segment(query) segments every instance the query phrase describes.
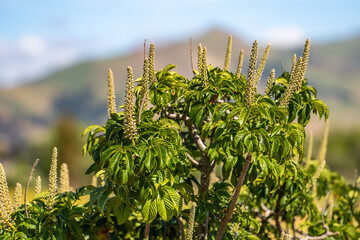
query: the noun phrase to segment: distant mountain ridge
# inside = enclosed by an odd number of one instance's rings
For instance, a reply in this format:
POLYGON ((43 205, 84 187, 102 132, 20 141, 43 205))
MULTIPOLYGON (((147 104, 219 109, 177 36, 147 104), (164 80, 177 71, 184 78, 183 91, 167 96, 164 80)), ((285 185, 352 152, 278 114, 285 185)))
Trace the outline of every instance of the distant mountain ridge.
MULTIPOLYGON (((143 48, 127 55, 109 59, 84 62, 55 73, 38 81, 12 89, 0 90, 0 143, 8 143, 10 150, 21 144, 25 144, 29 141, 39 141, 50 128, 64 112, 69 112, 81 122, 103 124, 106 117, 106 81, 108 67, 114 72, 118 106, 123 103, 126 74, 126 66, 133 66, 135 78, 141 76, 143 59, 143 48)), ((323 45, 311 45, 309 66, 306 76, 312 85, 317 88, 322 99, 330 105, 332 125, 347 127, 357 124, 360 114, 359 106, 360 102, 360 37, 345 41, 323 45)), ((192 78, 189 41, 180 41, 166 46, 156 46, 156 71, 170 63, 178 66, 175 70, 187 77, 192 78)), ((228 34, 220 30, 214 30, 203 36, 193 40, 193 57, 194 67, 196 67, 197 47, 199 41, 208 48, 208 63, 222 67, 225 53, 228 34)), ((275 67, 277 77, 281 72, 283 63, 285 70, 289 70, 293 53, 300 57, 302 49, 287 50, 271 48, 262 82, 264 83, 271 68, 275 67)), ((242 47, 245 55, 243 72, 245 75, 251 46, 233 35, 233 46, 231 66, 232 71, 236 68, 239 53, 242 47)), ((259 59, 265 50, 261 47, 259 59)))

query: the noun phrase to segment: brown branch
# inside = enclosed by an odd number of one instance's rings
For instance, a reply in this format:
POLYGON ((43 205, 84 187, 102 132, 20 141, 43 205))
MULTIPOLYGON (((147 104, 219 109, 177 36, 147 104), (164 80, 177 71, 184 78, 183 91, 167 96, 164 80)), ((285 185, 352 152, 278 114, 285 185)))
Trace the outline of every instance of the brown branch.
POLYGON ((332 232, 330 231, 328 226, 325 224, 323 224, 324 229, 325 227, 326 232, 323 234, 319 236, 313 236, 305 235, 307 236, 302 236, 301 240, 320 240, 325 239, 330 236, 335 236, 339 235, 339 232, 332 232))
POLYGON ((191 156, 190 154, 186 153, 185 154, 190 161, 196 166, 194 167, 198 167, 200 163, 192 157, 191 156))
POLYGON ((35 171, 35 168, 39 161, 39 158, 37 158, 34 163, 29 176, 26 187, 24 197, 24 205, 25 211, 27 218, 29 218, 27 206, 27 194, 31 180, 32 180, 34 171, 35 171))
POLYGON ((146 223, 145 228, 144 238, 148 240, 149 240, 150 227, 150 223, 146 223))
MULTIPOLYGON (((185 154, 187 157, 195 166, 196 167, 198 168, 200 164, 198 161, 193 158, 190 154, 186 153, 185 154)), ((185 139, 183 134, 181 130, 178 131, 180 136, 182 140, 182 144, 185 145, 185 139)))
POLYGON ((283 232, 283 230, 281 226, 280 217, 281 212, 280 211, 280 202, 282 197, 285 190, 286 185, 284 183, 278 191, 278 197, 276 202, 276 206, 274 212, 275 221, 277 229, 279 232, 279 233, 283 232))
POLYGON ((174 113, 169 113, 168 111, 164 110, 165 116, 169 118, 180 120, 184 120, 187 124, 192 137, 194 139, 195 143, 201 152, 205 155, 206 146, 202 140, 195 125, 191 123, 190 122, 190 118, 184 114, 174 113))
POLYGON ((180 213, 177 219, 178 219, 179 225, 180 230, 181 240, 185 240, 185 234, 183 221, 182 217, 181 212, 180 213))
POLYGON ((249 152, 247 155, 243 166, 235 189, 231 198, 231 200, 229 208, 224 219, 222 219, 216 238, 216 240, 221 240, 225 232, 227 224, 228 224, 232 216, 235 207, 244 181, 250 165, 252 158, 252 156, 249 152))

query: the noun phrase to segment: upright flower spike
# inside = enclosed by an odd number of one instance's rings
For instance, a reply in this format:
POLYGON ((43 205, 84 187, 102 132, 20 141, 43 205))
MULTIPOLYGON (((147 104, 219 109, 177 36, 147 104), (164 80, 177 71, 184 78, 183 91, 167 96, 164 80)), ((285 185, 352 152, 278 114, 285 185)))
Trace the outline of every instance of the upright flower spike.
POLYGON ((70 188, 69 181, 69 174, 68 165, 66 163, 62 163, 61 167, 60 168, 60 177, 59 181, 60 185, 60 192, 68 192, 70 188))
POLYGON ((296 54, 294 54, 292 60, 292 67, 290 73, 290 75, 293 74, 294 71, 296 66, 296 54))
POLYGON ((320 175, 326 164, 326 156, 328 139, 329 129, 329 122, 328 120, 325 124, 325 127, 322 141, 321 146, 318 157, 319 165, 319 166, 312 179, 313 181, 313 195, 317 196, 317 181, 320 176, 320 175))
POLYGON ((255 77, 255 71, 257 62, 258 48, 258 44, 257 40, 255 40, 252 47, 248 70, 247 83, 245 95, 248 108, 255 100, 255 91, 256 87, 255 82, 256 84, 255 77))
POLYGON ((56 147, 53 148, 51 164, 49 174, 49 183, 47 200, 46 204, 48 208, 52 208, 55 202, 55 197, 57 190, 57 158, 58 152, 56 147))
POLYGON ((155 68, 155 44, 153 43, 151 43, 149 53, 149 76, 150 82, 149 87, 156 81, 155 68))
POLYGON ((231 56, 232 40, 232 35, 230 35, 228 39, 227 47, 226 56, 225 54, 224 70, 227 71, 228 71, 230 66, 231 56))
POLYGON ((11 225, 12 220, 10 216, 12 214, 13 210, 12 202, 11 201, 7 183, 6 174, 2 164, 0 162, 0 222, 5 222, 8 226, 12 226, 12 223, 11 225))
POLYGON ((15 191, 14 196, 14 206, 15 210, 17 209, 21 206, 22 198, 22 185, 20 183, 16 183, 15 191))
POLYGON ((237 67, 236 76, 237 80, 239 77, 240 79, 241 73, 243 62, 243 55, 244 51, 242 48, 241 51, 239 55, 238 63, 237 67))
POLYGON ((110 118, 110 114, 112 113, 116 113, 116 108, 115 91, 114 82, 113 73, 111 69, 109 69, 108 72, 108 91, 107 102, 108 114, 108 118, 110 118))
POLYGON ((265 94, 269 96, 270 92, 272 88, 273 83, 275 78, 275 69, 272 69, 269 75, 266 86, 265 93, 265 94))
POLYGON ((301 68, 301 72, 300 81, 303 81, 305 74, 307 66, 308 61, 309 59, 310 45, 310 41, 311 40, 307 39, 305 44, 303 52, 303 57, 302 55, 303 60, 301 68))
POLYGON ((198 48, 198 60, 197 65, 200 76, 201 75, 201 71, 203 62, 203 49, 201 43, 199 43, 198 48))
POLYGON ((194 230, 194 225, 195 213, 196 207, 194 202, 191 207, 191 208, 188 221, 187 231, 186 236, 186 240, 192 240, 192 238, 194 230))
POLYGON ((206 47, 204 47, 202 53, 203 57, 202 55, 202 66, 201 73, 202 79, 206 88, 207 84, 208 86, 208 82, 207 65, 207 51, 206 47))
POLYGON ((137 133, 135 115, 134 103, 134 99, 133 72, 132 68, 128 65, 127 72, 127 79, 126 90, 125 109, 124 130, 125 137, 133 141, 134 141, 135 138, 137 133))
POLYGON ((39 196, 41 192, 41 178, 39 175, 36 179, 35 187, 34 196, 35 197, 39 196))
POLYGON ((307 154, 305 162, 305 168, 307 169, 308 166, 310 162, 312 154, 313 148, 313 134, 311 131, 309 134, 309 140, 307 150, 307 154))
POLYGON ((300 57, 297 62, 296 65, 293 77, 293 79, 290 78, 290 84, 292 84, 293 90, 292 88, 293 92, 298 92, 300 89, 303 81, 302 74, 303 59, 304 58, 300 57))
POLYGON ((284 94, 280 103, 281 106, 283 107, 287 107, 292 96, 294 92, 297 92, 299 87, 298 85, 299 83, 298 79, 300 78, 301 74, 302 57, 300 57, 295 65, 295 69, 290 76, 290 79, 284 94))
POLYGON ((150 59, 146 58, 144 60, 143 70, 143 74, 141 83, 142 87, 141 94, 141 100, 140 113, 142 110, 146 110, 148 106, 148 93, 150 85, 149 72, 149 60, 150 59))
POLYGON ((256 76, 255 79, 255 86, 257 86, 257 84, 258 84, 260 80, 262 75, 265 68, 266 63, 269 52, 271 45, 272 44, 268 44, 265 50, 264 54, 257 70, 256 76))

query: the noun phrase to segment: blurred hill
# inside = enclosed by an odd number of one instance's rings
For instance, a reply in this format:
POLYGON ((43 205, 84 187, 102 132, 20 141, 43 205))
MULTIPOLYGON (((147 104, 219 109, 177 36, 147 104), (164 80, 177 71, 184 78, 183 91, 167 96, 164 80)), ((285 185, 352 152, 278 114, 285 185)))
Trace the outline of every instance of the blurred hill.
MULTIPOLYGON (((123 103, 126 74, 126 66, 133 66, 135 78, 142 74, 143 50, 140 46, 138 50, 129 55, 108 59, 97 60, 85 62, 57 72, 36 82, 11 89, 0 90, 0 157, 2 161, 9 158, 29 144, 43 141, 44 136, 48 136, 49 130, 56 125, 64 114, 69 114, 84 126, 88 124, 103 124, 107 118, 106 98, 107 72, 110 67, 114 73, 118 106, 123 103)), ((347 129, 359 126, 358 120, 360 115, 360 37, 340 42, 311 46, 309 66, 306 76, 312 85, 317 87, 319 95, 329 106, 330 110, 332 126, 337 129, 347 129)), ((181 41, 156 47, 156 71, 170 63, 178 66, 175 70, 191 79, 190 47, 188 39, 181 41)), ((206 46, 208 51, 208 63, 217 66, 222 66, 225 53, 228 34, 220 30, 214 30, 205 35, 193 40, 193 61, 196 67, 196 56, 197 46, 199 42, 206 46)), ((276 69, 276 76, 280 75, 283 65, 285 70, 289 71, 293 54, 302 55, 302 48, 289 50, 277 49, 273 47, 270 51, 269 58, 262 79, 266 79, 271 67, 276 69)), ((244 67, 247 66, 251 45, 233 35, 232 70, 236 68, 239 51, 244 48, 244 67)), ((260 49, 261 58, 266 42, 260 49)), ((246 73, 245 67, 242 73, 246 73)), ((81 134, 79 129, 78 137, 81 134)))

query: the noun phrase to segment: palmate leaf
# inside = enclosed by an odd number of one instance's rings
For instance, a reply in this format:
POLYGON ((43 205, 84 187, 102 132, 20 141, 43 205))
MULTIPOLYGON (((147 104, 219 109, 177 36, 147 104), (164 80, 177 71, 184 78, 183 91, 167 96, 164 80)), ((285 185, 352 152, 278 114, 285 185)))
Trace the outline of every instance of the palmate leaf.
POLYGON ((148 199, 143 207, 141 212, 145 222, 149 223, 153 221, 156 217, 157 213, 157 199, 148 199))
POLYGON ((124 203, 122 203, 117 209, 115 214, 116 217, 119 225, 125 223, 128 219, 131 213, 131 208, 124 203))
POLYGON ((158 212, 161 217, 164 221, 168 221, 174 216, 177 214, 175 207, 171 198, 167 192, 161 191, 157 201, 158 212))
POLYGON ((321 100, 317 99, 312 101, 311 102, 312 105, 314 110, 319 114, 320 118, 324 116, 325 118, 325 120, 327 120, 329 116, 329 110, 328 106, 321 100))
POLYGON ((180 210, 181 198, 179 194, 172 188, 168 186, 164 186, 163 188, 164 192, 167 192, 167 194, 165 194, 164 199, 167 199, 172 202, 172 204, 177 214, 179 214, 180 210))

